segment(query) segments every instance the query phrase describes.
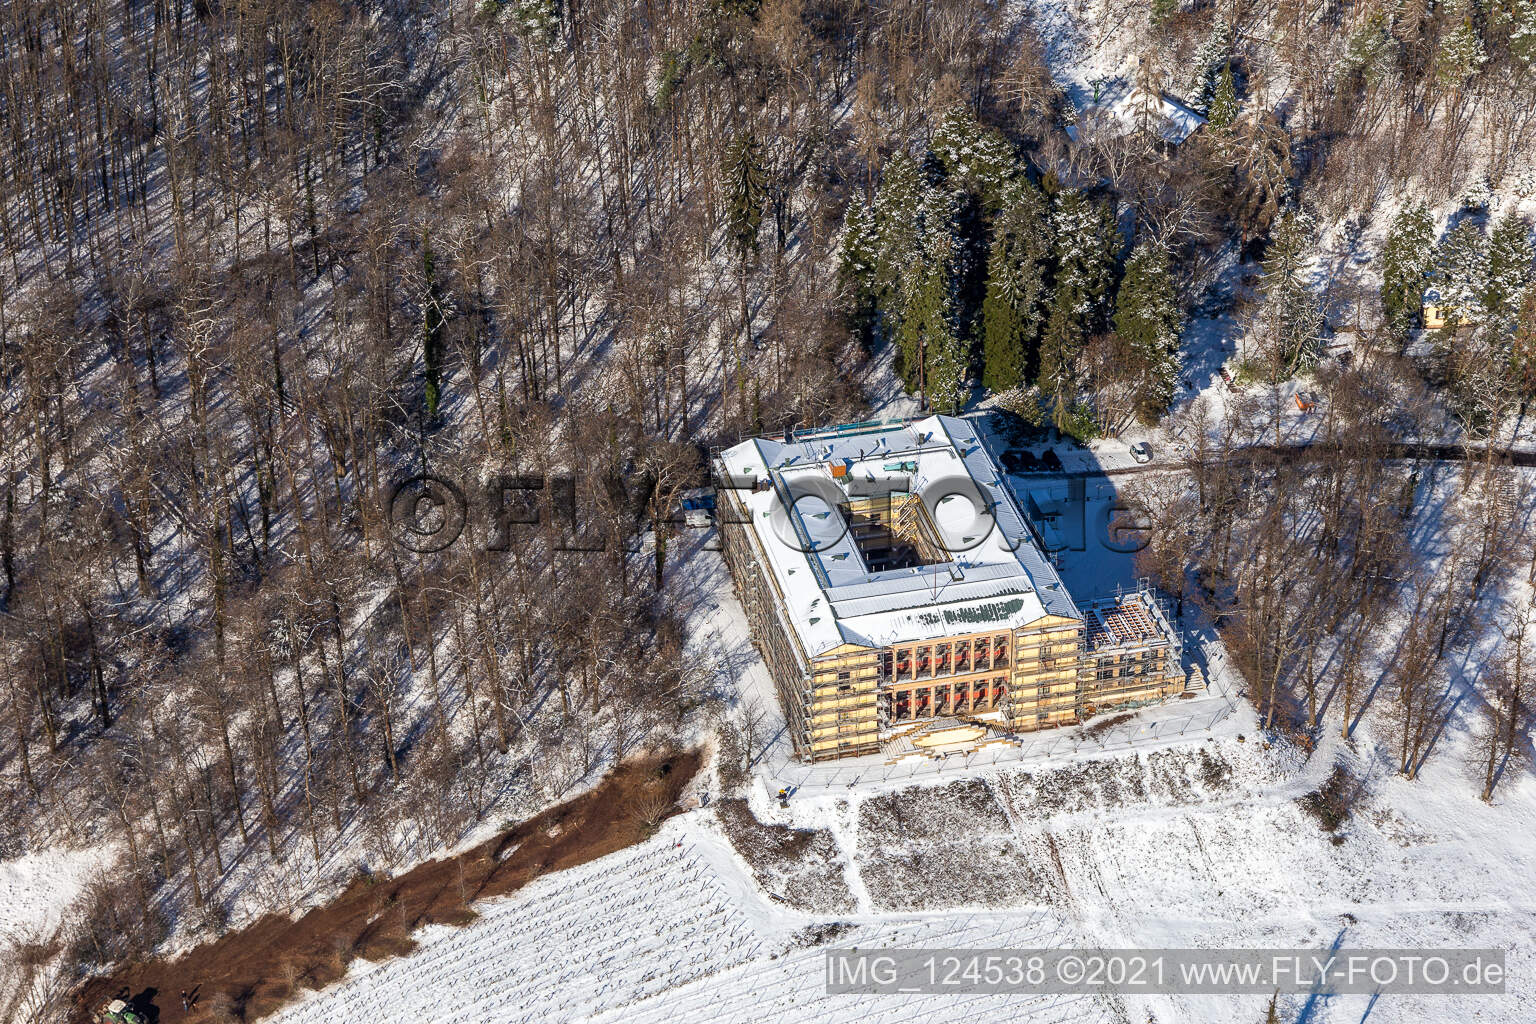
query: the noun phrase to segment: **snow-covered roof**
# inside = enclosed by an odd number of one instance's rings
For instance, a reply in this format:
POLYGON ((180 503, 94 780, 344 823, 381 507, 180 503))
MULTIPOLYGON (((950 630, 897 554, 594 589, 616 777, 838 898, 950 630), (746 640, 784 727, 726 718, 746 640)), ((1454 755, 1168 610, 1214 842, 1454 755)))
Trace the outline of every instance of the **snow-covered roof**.
MULTIPOLYGON (((1096 107, 1105 111, 1117 121, 1126 126, 1135 126, 1142 111, 1148 111, 1154 129, 1162 139, 1175 146, 1180 145, 1202 126, 1207 123, 1206 118, 1166 92, 1151 96, 1138 88, 1133 88, 1111 102, 1088 105, 1082 109, 1084 113, 1096 107)), ((1076 142, 1078 137, 1076 126, 1067 126, 1066 133, 1076 142)))
POLYGON ((843 644, 881 647, 900 642, 1022 626, 1049 614, 1082 618, 1068 591, 1031 535, 1016 503, 974 426, 961 418, 933 416, 918 421, 855 424, 778 440, 759 438, 742 442, 720 454, 721 486, 734 485, 786 606, 787 618, 811 658, 843 644), (908 492, 923 500, 949 560, 871 573, 838 508, 852 499, 908 492))
POLYGON ((1167 93, 1160 93, 1153 98, 1139 89, 1133 89, 1113 109, 1122 120, 1132 120, 1140 109, 1149 109, 1152 114, 1155 129, 1164 140, 1174 145, 1181 145, 1200 127, 1206 123, 1205 118, 1167 93))

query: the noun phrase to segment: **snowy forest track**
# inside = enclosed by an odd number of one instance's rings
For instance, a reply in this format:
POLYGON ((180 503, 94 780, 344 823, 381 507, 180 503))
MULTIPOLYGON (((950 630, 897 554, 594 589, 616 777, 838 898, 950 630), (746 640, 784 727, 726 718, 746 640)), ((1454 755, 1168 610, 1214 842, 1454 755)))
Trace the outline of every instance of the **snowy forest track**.
MULTIPOLYGON (((1488 458, 1487 448, 1449 444, 1413 443, 1403 442, 1386 445, 1383 457, 1390 460, 1408 460, 1422 462, 1444 462, 1475 461, 1488 458)), ((1291 445, 1261 445, 1247 446, 1230 453, 1212 456, 1202 461, 1208 466, 1223 462, 1253 462, 1264 458, 1321 459, 1339 451, 1338 447, 1314 442, 1304 442, 1291 445)), ((1028 480, 1041 479, 1045 480, 1126 476, 1146 473, 1189 470, 1196 459, 1186 458, 1175 461, 1155 462, 1130 466, 1036 473, 1014 473, 1009 475, 1028 480)), ((1536 467, 1536 450, 1496 449, 1492 453, 1494 464, 1526 468, 1536 467)))

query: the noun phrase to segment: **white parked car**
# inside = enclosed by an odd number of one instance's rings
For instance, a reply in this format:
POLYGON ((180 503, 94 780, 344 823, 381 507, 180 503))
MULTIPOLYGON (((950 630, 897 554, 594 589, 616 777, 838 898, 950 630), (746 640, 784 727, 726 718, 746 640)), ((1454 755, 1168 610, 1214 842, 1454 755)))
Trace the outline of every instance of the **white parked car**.
POLYGON ((1130 452, 1134 460, 1140 464, 1145 464, 1150 462, 1152 458, 1152 450, 1148 442, 1144 441, 1140 441, 1130 445, 1130 452))

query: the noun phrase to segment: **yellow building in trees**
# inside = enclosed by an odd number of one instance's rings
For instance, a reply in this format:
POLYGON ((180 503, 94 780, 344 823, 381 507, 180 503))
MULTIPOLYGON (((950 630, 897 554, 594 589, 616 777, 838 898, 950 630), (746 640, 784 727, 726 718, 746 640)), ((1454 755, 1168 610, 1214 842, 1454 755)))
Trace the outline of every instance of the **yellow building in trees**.
POLYGON ((1178 638, 1159 603, 1145 590, 1079 606, 1068 593, 971 422, 938 415, 910 422, 857 424, 745 441, 715 455, 721 542, 757 644, 772 674, 797 756, 808 761, 882 753, 890 758, 1013 742, 1019 733, 1077 723, 1109 708, 1139 706, 1180 693, 1185 681, 1178 638))

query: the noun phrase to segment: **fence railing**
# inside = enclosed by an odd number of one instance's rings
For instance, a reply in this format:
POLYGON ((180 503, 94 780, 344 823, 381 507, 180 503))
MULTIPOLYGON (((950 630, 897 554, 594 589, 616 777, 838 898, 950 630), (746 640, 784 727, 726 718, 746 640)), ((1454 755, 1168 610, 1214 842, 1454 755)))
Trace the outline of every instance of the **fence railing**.
POLYGON ((1165 743, 1174 738, 1204 735, 1236 711, 1236 703, 1226 700, 1199 702, 1208 705, 1191 714, 1142 722, 1134 721, 1092 736, 1079 729, 1026 738, 1014 744, 932 757, 925 755, 894 764, 872 763, 867 759, 811 765, 791 760, 781 761, 764 775, 771 788, 820 789, 942 776, 992 766, 1019 766, 1047 763, 1061 756, 1129 751, 1148 745, 1165 743))

